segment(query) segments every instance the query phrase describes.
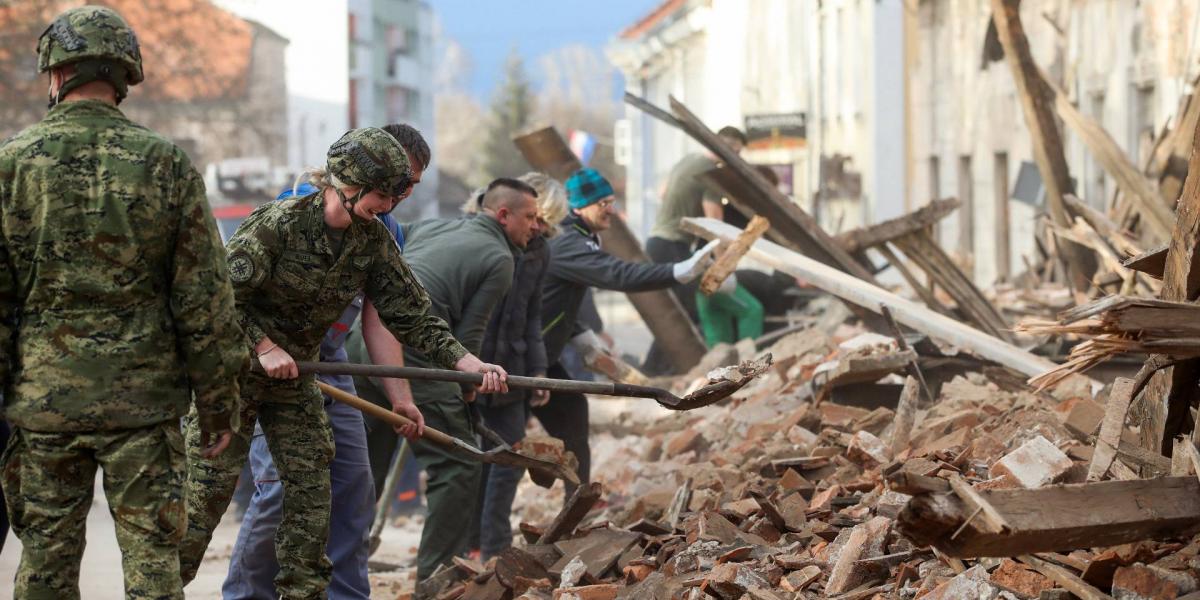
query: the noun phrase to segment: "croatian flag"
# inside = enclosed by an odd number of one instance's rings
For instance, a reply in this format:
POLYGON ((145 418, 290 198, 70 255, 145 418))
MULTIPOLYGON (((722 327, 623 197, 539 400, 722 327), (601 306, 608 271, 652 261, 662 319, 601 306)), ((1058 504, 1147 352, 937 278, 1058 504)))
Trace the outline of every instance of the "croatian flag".
POLYGON ((594 153, 596 146, 596 141, 595 137, 588 133, 580 130, 570 130, 568 144, 573 153, 577 156, 583 165, 587 166, 594 153))

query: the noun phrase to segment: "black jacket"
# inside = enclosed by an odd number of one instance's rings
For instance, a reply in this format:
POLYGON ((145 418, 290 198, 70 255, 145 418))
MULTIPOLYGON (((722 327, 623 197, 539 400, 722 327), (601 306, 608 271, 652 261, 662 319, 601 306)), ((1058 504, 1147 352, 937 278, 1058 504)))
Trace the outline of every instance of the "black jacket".
MULTIPOLYGON (((550 246, 544 237, 536 236, 517 258, 511 289, 492 315, 488 324, 480 356, 483 361, 502 365, 511 375, 544 375, 549 368, 541 328, 542 287, 550 262, 550 246)), ((493 406, 502 406, 526 399, 530 391, 513 388, 506 394, 489 395, 482 400, 493 406)))
POLYGON ((551 259, 543 290, 542 307, 542 331, 546 346, 546 354, 551 364, 556 363, 563 348, 573 336, 583 332, 585 328, 577 324, 577 314, 586 291, 590 287, 627 292, 634 292, 664 289, 676 284, 671 263, 637 263, 621 260, 601 250, 599 239, 577 215, 570 215, 562 222, 562 233, 550 241, 551 259))

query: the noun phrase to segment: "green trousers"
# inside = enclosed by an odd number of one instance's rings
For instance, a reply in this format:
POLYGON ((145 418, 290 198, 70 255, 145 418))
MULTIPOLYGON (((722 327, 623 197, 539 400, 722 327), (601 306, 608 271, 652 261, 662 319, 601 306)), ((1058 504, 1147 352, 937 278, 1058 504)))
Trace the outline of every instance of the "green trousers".
MULTIPOLYGON (((67 600, 80 598, 79 579, 87 516, 92 503, 97 468, 103 471, 103 487, 114 522, 122 560, 126 599, 184 599, 177 549, 186 527, 183 484, 185 475, 183 440, 176 419, 157 425, 129 430, 77 433, 46 433, 15 429, 2 459, 3 485, 13 532, 23 545, 12 597, 24 600, 67 600)), ((92 586, 111 587, 112 582, 88 582, 92 586)))
POLYGON ((267 382, 263 376, 250 375, 243 387, 240 426, 228 448, 215 459, 204 459, 194 412, 186 419, 187 465, 187 532, 179 551, 182 578, 186 584, 194 578, 214 531, 228 507, 238 478, 248 455, 250 440, 257 419, 263 429, 283 487, 283 516, 276 533, 276 555, 281 568, 274 581, 281 598, 292 600, 323 598, 333 572, 325 551, 325 543, 328 538, 331 497, 329 465, 334 453, 332 434, 322 397, 311 376, 287 382, 267 382))
MULTIPOLYGON (((426 498, 428 513, 423 529, 417 557, 418 568, 417 577, 421 581, 433 574, 439 565, 452 563, 453 558, 466 553, 482 470, 480 464, 462 459, 426 442, 422 441, 413 445, 414 454, 427 474, 426 498)), ((426 426, 434 428, 473 445, 477 445, 472 421, 457 384, 410 380, 415 402, 424 417, 426 426)))
POLYGON ((761 337, 763 331, 764 311, 762 303, 745 288, 739 285, 732 293, 717 292, 710 296, 697 292, 696 296, 697 306, 701 327, 707 346, 711 348, 720 343, 735 343, 740 339, 761 337))

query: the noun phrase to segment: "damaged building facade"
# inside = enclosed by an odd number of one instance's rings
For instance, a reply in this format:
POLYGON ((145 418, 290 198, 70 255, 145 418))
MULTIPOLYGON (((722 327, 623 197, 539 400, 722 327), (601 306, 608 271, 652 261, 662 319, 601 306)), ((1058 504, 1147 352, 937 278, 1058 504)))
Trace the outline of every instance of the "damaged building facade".
MULTIPOLYGON (((627 90, 663 107, 673 95, 714 126, 730 124, 745 128, 785 117, 802 128, 753 142, 744 155, 750 162, 771 165, 781 176, 781 187, 833 233, 879 222, 926 205, 932 199, 957 197, 963 206, 938 226, 938 239, 980 286, 1011 278, 1039 259, 1035 233, 1044 210, 1039 177, 1012 73, 989 22, 993 3, 988 0, 815 0, 807 3, 766 0, 668 0, 620 34, 608 52, 625 76, 627 90)), ((1095 119, 1135 164, 1144 165, 1154 139, 1178 112, 1181 95, 1189 92, 1200 69, 1195 41, 1198 0, 1114 1, 1024 0, 1020 10, 1035 60, 1083 113, 1095 119)), ((617 135, 627 140, 628 209, 634 230, 646 235, 670 167, 685 154, 699 149, 685 135, 630 106, 617 135)), ((1080 139, 1068 129, 1064 134, 1066 156, 1077 195, 1096 208, 1109 208, 1117 187, 1080 139)))

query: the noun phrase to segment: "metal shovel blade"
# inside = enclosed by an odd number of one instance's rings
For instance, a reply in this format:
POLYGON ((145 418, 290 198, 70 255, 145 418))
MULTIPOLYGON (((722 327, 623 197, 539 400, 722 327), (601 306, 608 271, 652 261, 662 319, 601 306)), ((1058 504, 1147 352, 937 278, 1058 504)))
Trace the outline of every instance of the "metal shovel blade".
POLYGON ((534 482, 543 487, 551 487, 554 479, 561 479, 577 485, 581 482, 576 473, 560 464, 527 456, 513 450, 501 447, 486 451, 482 451, 468 444, 457 438, 453 438, 453 448, 446 448, 452 453, 468 459, 491 464, 510 466, 528 469, 534 482), (539 472, 552 476, 552 480, 534 476, 533 472, 539 472))
MULTIPOLYGON (((523 455, 511 450, 498 448, 485 452, 443 432, 426 426, 422 439, 440 447, 455 455, 471 461, 510 466, 542 471, 556 478, 578 484, 579 478, 574 472, 560 464, 523 455)), ((318 386, 322 392, 334 399, 394 425, 409 425, 413 423, 408 418, 317 380, 318 386)))
POLYGON ((683 411, 696 409, 714 404, 732 395, 768 369, 773 361, 772 355, 768 353, 757 359, 745 361, 738 365, 716 369, 708 374, 709 383, 680 398, 662 389, 663 394, 655 398, 662 406, 669 409, 683 411))

